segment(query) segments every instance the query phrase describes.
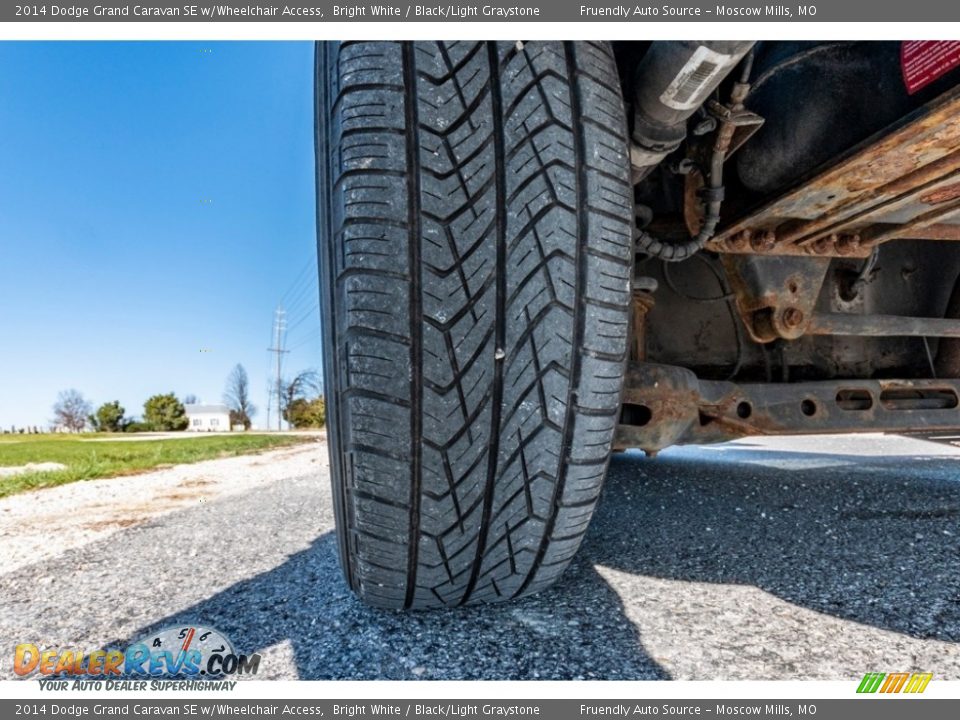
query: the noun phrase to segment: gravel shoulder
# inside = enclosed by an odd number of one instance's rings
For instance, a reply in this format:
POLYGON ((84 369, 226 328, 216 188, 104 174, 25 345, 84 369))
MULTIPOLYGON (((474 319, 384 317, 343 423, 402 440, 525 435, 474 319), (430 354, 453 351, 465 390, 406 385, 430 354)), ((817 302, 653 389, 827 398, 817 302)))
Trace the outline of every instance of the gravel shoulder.
MULTIPOLYGON (((909 438, 867 436, 858 438, 755 439, 711 448, 672 448, 653 461, 632 453, 614 458, 603 498, 582 550, 557 588, 508 605, 409 614, 371 610, 355 600, 339 576, 325 452, 320 444, 188 466, 128 478, 80 483, 0 501, 0 648, 20 642, 92 648, 129 641, 148 630, 181 622, 209 624, 224 631, 241 651, 263 653, 262 679, 854 679, 869 670, 930 670, 937 678, 960 679, 960 449, 909 438)), ((10 677, 10 664, 0 661, 0 677, 10 677)))
POLYGON ((248 493, 259 487, 288 477, 316 472, 320 461, 325 462, 324 448, 319 442, 261 453, 206 461, 128 476, 84 481, 19 494, 0 499, 0 573, 4 573, 107 538, 122 529, 139 525, 163 515, 234 495, 248 493))

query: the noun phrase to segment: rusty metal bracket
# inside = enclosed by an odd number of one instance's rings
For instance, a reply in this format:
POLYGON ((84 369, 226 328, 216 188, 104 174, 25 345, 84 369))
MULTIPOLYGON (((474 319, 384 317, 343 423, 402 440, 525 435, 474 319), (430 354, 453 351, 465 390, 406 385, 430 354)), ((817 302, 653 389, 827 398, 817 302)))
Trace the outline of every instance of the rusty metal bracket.
POLYGON ((722 261, 736 295, 737 308, 752 339, 760 343, 769 343, 779 338, 796 339, 805 334, 829 266, 829 258, 805 259, 790 257, 735 255, 724 255, 722 261))
MULTIPOLYGON (((738 95, 732 99, 731 105, 725 105, 715 100, 709 101, 707 108, 710 114, 717 120, 722 130, 726 127, 724 143, 724 161, 729 160, 731 156, 761 128, 765 122, 765 118, 743 107, 742 103, 744 98, 738 95)), ((737 89, 746 88, 740 92, 745 95, 749 87, 739 83, 737 89)))
POLYGON ((621 415, 614 443, 615 449, 639 448, 652 452, 677 443, 686 436, 697 418, 699 397, 698 379, 692 371, 681 367, 651 363, 630 363, 627 369, 621 415))
POLYGON ((632 320, 631 333, 632 341, 630 360, 640 363, 646 359, 646 317, 655 304, 654 293, 657 287, 656 279, 650 277, 635 278, 632 296, 632 320))

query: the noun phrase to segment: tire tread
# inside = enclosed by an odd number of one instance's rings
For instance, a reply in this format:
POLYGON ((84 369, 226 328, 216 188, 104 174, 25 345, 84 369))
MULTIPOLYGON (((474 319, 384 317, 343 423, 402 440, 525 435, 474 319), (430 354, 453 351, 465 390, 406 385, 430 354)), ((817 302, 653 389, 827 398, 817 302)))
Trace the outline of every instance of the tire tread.
POLYGON ((598 498, 613 439, 627 353, 632 252, 632 200, 623 107, 607 43, 415 43, 363 42, 339 45, 318 43, 318 144, 320 234, 328 405, 333 430, 330 442, 342 562, 351 588, 370 604, 394 608, 419 608, 504 600, 543 589, 557 579, 579 547, 598 498))

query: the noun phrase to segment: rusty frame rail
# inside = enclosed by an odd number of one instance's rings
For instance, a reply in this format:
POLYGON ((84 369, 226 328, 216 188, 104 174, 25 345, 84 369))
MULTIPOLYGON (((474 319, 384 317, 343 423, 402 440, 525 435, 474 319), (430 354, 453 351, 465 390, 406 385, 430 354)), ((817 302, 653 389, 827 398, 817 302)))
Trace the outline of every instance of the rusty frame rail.
POLYGON ((960 338, 960 320, 949 318, 930 318, 884 315, 867 315, 840 313, 817 313, 812 316, 809 326, 805 330, 806 335, 866 336, 873 337, 929 337, 960 338))
POLYGON ((653 453, 673 444, 714 443, 746 436, 769 435, 871 432, 960 431, 960 379, 928 380, 844 380, 783 384, 744 384, 700 380, 690 371, 680 367, 635 362, 628 369, 623 409, 615 437, 615 448, 637 448, 653 453))
POLYGON ((906 117, 898 126, 868 140, 837 164, 722 229, 708 245, 711 250, 729 253, 866 257, 876 244, 899 238, 960 239, 960 88, 956 88, 906 117))

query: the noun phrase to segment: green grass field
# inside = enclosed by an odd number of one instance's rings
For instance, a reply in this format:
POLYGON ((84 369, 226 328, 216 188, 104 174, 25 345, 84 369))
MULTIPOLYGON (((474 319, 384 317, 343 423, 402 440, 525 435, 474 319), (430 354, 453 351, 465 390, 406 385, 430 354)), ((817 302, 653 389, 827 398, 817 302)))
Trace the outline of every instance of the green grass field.
POLYGON ((309 436, 253 434, 209 435, 199 437, 140 439, 131 440, 129 435, 92 434, 80 435, 0 435, 0 467, 21 466, 31 463, 54 462, 66 465, 66 469, 38 472, 31 472, 0 478, 0 497, 28 490, 49 487, 82 480, 135 474, 155 468, 239 455, 317 440, 309 436))

